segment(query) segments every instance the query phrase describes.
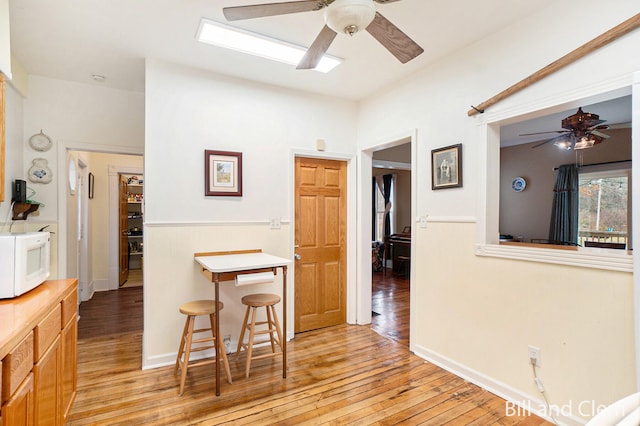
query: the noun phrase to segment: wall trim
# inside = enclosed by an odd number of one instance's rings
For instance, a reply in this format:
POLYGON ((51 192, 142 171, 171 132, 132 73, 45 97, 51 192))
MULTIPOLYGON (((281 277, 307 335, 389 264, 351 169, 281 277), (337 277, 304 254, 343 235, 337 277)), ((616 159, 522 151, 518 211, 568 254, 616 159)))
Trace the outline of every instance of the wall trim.
MULTIPOLYGON (((534 414, 548 421, 555 421, 548 416, 544 400, 536 398, 509 385, 500 381, 494 379, 438 353, 419 345, 414 345, 414 351, 415 355, 430 362, 447 371, 484 389, 517 406, 530 411, 534 414)), ((562 424, 570 426, 576 426, 583 425, 587 422, 583 419, 574 415, 567 416, 562 413, 559 415, 554 411, 554 419, 562 424)))
POLYGON ((426 215, 427 222, 438 223, 476 223, 478 219, 474 216, 432 216, 426 215))
MULTIPOLYGON (((152 228, 157 227, 157 228, 164 227, 190 227, 213 226, 270 226, 270 221, 266 220, 261 220, 259 221, 167 221, 145 222, 144 226, 152 228)), ((281 225, 288 225, 292 222, 288 219, 281 219, 281 225)))
POLYGON ((610 253, 604 253, 612 250, 604 249, 584 249, 579 248, 575 251, 550 248, 519 247, 494 244, 476 244, 475 254, 479 256, 496 257, 517 260, 548 263, 586 268, 600 269, 633 273, 633 257, 625 252, 621 253, 614 252, 610 253))

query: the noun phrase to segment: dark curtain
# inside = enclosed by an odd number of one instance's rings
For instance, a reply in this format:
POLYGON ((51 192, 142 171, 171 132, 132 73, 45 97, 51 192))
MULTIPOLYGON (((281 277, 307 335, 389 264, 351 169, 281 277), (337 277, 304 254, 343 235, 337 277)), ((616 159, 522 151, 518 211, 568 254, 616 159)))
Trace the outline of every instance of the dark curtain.
POLYGON ((372 198, 371 196, 372 204, 372 232, 371 241, 375 241, 376 239, 376 226, 377 222, 376 211, 376 194, 377 186, 376 179, 374 176, 372 179, 372 198))
POLYGON ((384 226, 384 235, 387 236, 391 234, 390 217, 389 213, 390 207, 390 200, 392 179, 393 175, 389 174, 383 176, 383 194, 385 202, 386 210, 384 226))
POLYGON ((558 170, 554 187, 554 192, 549 237, 550 242, 560 243, 564 244, 577 245, 578 239, 578 206, 579 192, 578 169, 574 163, 560 166, 558 170))

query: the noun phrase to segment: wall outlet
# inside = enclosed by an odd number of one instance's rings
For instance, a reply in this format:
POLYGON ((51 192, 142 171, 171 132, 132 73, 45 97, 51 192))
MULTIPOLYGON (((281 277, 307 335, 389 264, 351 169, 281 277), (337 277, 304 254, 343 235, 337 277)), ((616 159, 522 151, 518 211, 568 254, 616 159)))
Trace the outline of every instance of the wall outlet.
POLYGON ((270 229, 280 229, 281 227, 281 222, 280 218, 273 218, 271 219, 270 220, 270 229))
POLYGON ((225 351, 227 354, 231 352, 231 335, 224 335, 223 337, 223 341, 225 349, 225 351))
POLYGON ((530 345, 528 347, 528 357, 531 364, 537 367, 541 367, 541 361, 540 348, 530 345))

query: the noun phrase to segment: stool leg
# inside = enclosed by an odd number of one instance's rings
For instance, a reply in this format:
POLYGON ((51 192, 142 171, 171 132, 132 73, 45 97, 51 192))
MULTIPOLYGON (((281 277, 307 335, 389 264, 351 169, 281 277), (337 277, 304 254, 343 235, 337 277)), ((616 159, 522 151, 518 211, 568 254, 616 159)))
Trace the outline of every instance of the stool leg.
MULTIPOLYGON (((232 383, 231 375, 227 357, 226 354, 226 350, 222 341, 222 339, 218 339, 215 334, 216 326, 215 328, 217 317, 216 319, 216 314, 210 314, 209 316, 210 318, 211 330, 214 340, 214 344, 218 344, 218 351, 221 357, 227 378, 228 383, 232 383)), ((221 360, 216 359, 216 362, 219 362, 221 360)))
POLYGON ((186 378, 191 349, 195 317, 190 315, 188 317, 188 331, 184 358, 182 365, 181 379, 179 391, 179 395, 182 395, 186 378))
POLYGON ((249 333, 249 338, 247 346, 247 353, 245 377, 247 378, 249 377, 249 373, 251 362, 254 335, 256 319, 256 314, 257 308, 252 306, 252 315, 250 328, 249 333))
POLYGON ((221 339, 219 342, 219 350, 221 354, 223 363, 227 377, 228 383, 231 384, 233 383, 232 380, 230 369, 226 352, 226 349, 221 339))
POLYGON ((282 346, 283 338, 281 330, 276 311, 275 306, 276 305, 273 305, 269 308, 271 308, 274 322, 278 339, 278 343, 282 350, 282 346))
POLYGON ((189 321, 188 317, 187 317, 181 338, 181 339, 174 369, 174 374, 176 374, 181 363, 181 358, 184 350, 185 344, 185 339, 187 335, 188 329, 189 321))
POLYGON ((237 348, 236 357, 239 356, 243 343, 248 320, 251 307, 247 306, 240 335, 237 348))
POLYGON ((272 319, 271 311, 270 310, 270 306, 266 306, 267 324, 272 352, 273 353, 275 353, 274 334, 274 323, 272 319))

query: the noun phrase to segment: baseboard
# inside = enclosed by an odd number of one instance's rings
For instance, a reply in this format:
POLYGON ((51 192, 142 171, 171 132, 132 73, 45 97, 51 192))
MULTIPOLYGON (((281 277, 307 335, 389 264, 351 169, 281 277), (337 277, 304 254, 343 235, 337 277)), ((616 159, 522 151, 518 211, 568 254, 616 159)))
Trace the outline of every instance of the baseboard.
MULTIPOLYGON (((509 407, 516 414, 522 415, 526 410, 546 420, 560 425, 573 426, 581 426, 586 424, 586 420, 573 414, 570 405, 548 409, 543 399, 536 398, 504 383, 496 380, 457 362, 419 345, 413 345, 414 353, 418 356, 461 378, 470 382, 506 400, 510 407, 505 406, 505 413, 509 407), (554 417, 549 416, 550 410, 554 417)), ((574 411, 579 407, 573 407, 574 411)))
POLYGON ((94 280, 92 283, 93 290, 92 293, 93 296, 93 292, 103 291, 107 291, 111 289, 110 288, 109 283, 107 279, 100 279, 98 280, 94 280))

